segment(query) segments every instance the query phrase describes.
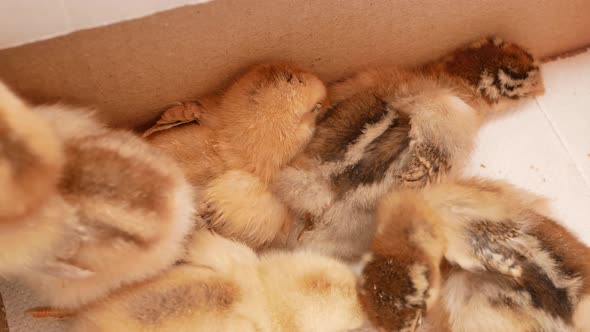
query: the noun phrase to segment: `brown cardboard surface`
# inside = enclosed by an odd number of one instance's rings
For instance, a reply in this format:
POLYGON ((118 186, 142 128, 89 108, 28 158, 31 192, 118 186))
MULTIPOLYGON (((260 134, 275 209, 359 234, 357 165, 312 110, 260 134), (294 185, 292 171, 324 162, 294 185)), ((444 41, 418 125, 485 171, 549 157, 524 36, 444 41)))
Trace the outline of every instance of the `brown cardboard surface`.
POLYGON ((8 332, 8 325, 6 315, 6 313, 2 298, 2 296, 0 293, 0 332, 8 332))
POLYGON ((551 56, 590 43, 590 1, 584 0, 494 0, 418 0, 414 1, 268 0, 218 0, 205 4, 183 7, 138 19, 78 32, 65 36, 0 51, 0 78, 33 102, 49 102, 61 100, 69 103, 98 106, 103 116, 113 124, 124 126, 141 124, 154 118, 157 109, 169 102, 196 96, 214 88, 246 65, 268 59, 292 60, 318 72, 325 80, 332 80, 364 65, 391 63, 407 65, 428 60, 472 39, 493 33, 526 46, 538 56, 551 56))

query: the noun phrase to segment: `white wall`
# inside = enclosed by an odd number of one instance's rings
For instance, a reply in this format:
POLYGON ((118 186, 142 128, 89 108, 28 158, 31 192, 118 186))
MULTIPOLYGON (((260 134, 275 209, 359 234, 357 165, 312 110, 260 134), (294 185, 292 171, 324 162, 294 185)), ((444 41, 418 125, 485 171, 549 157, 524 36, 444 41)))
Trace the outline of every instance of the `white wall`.
POLYGON ((0 49, 19 45, 66 34, 77 30, 95 27, 144 16, 157 12, 185 5, 207 2, 212 0, 0 0, 0 49))

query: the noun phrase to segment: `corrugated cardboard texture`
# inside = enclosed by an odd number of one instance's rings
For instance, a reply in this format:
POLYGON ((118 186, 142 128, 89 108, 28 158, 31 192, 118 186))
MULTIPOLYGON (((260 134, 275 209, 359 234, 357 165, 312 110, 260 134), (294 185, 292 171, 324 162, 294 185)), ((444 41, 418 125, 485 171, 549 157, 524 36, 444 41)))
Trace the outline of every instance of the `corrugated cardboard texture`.
POLYGON ((363 1, 261 0, 255 1, 217 0, 206 4, 183 7, 135 20, 78 32, 46 41, 0 51, 0 77, 33 102, 64 101, 78 104, 99 106, 105 118, 113 124, 125 126, 136 125, 153 119, 157 109, 171 101, 197 96, 215 87, 246 65, 266 59, 284 59, 298 62, 317 72, 326 80, 332 80, 363 65, 384 63, 413 64, 430 59, 468 41, 491 32, 527 46, 538 56, 547 56, 566 51, 590 43, 590 1, 582 0, 526 0, 384 1, 363 1))

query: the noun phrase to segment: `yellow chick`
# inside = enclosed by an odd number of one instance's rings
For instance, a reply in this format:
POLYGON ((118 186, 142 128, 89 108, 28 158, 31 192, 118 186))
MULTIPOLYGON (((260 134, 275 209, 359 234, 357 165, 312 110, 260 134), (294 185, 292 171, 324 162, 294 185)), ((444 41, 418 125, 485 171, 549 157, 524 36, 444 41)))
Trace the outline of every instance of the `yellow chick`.
POLYGON ((376 202, 391 189, 405 187, 420 187, 438 180, 443 176, 459 174, 474 145, 474 138, 483 120, 500 111, 510 103, 542 93, 543 86, 538 67, 532 57, 519 46, 492 38, 480 41, 424 66, 412 69, 376 69, 364 71, 348 79, 332 84, 329 89, 329 98, 336 104, 318 118, 315 134, 306 148, 278 175, 274 185, 275 192, 296 214, 293 230, 288 241, 290 247, 302 247, 354 262, 369 246, 374 234, 374 213, 376 202))
MULTIPOLYGON (((28 140, 21 144, 31 156, 23 159, 11 149, 1 157, 6 160, 31 160, 31 166, 23 166, 22 171, 31 172, 32 177, 45 178, 47 170, 41 167, 41 150, 64 165, 47 163, 55 173, 50 175, 41 212, 30 214, 25 221, 10 221, 15 227, 3 222, 0 226, 7 227, 0 236, 10 238, 7 242, 2 241, 3 255, 10 252, 16 262, 26 267, 29 257, 17 257, 19 251, 29 248, 43 251, 43 258, 24 271, 18 271, 17 276, 34 288, 51 307, 62 309, 76 308, 104 296, 110 291, 128 283, 149 277, 171 266, 184 252, 184 239, 194 225, 193 190, 173 161, 151 146, 129 132, 108 129, 102 125, 88 112, 63 106, 27 106, 6 89, 2 89, 2 109, 11 126, 23 126, 19 129, 28 140), (41 124, 46 125, 33 136, 30 127, 41 124), (38 122, 16 123, 30 118, 38 122), (25 227, 17 228, 19 222, 25 227)), ((1 142, 13 144, 20 141, 16 133, 1 142)), ((26 183, 14 192, 36 190, 26 183)))
POLYGON ((268 189, 273 177, 287 162, 305 146, 313 134, 316 116, 321 110, 326 97, 326 87, 317 77, 290 64, 265 64, 255 66, 239 77, 220 94, 192 103, 184 103, 166 111, 156 125, 146 132, 147 139, 179 163, 192 185, 202 189, 202 195, 197 201, 200 213, 199 218, 219 234, 242 241, 253 247, 262 247, 274 241, 284 228, 288 226, 291 219, 288 208, 268 189))
POLYGON ((420 191, 401 191, 390 194, 380 203, 377 214, 378 224, 376 237, 362 273, 361 299, 373 323, 390 331, 573 331, 587 331, 590 327, 588 315, 590 308, 590 249, 564 227, 546 215, 544 200, 532 194, 502 182, 477 179, 466 179, 451 183, 429 186, 420 191), (426 323, 417 329, 424 317, 426 323))
POLYGON ((156 277, 129 286, 101 300, 78 311, 73 318, 72 331, 88 332, 109 331, 143 331, 147 332, 186 331, 270 331, 270 321, 267 315, 267 302, 261 291, 261 284, 256 267, 258 259, 255 253, 243 244, 224 239, 207 231, 197 231, 188 246, 188 255, 182 262, 156 277))
POLYGON ((149 332, 186 331, 306 331, 348 331, 362 326, 366 319, 357 298, 355 276, 348 267, 332 259, 306 253, 273 252, 259 257, 252 250, 243 244, 229 240, 208 231, 199 231, 194 234, 186 261, 150 280, 133 285, 79 311, 73 319, 73 331, 97 332, 102 331, 144 331, 149 332))

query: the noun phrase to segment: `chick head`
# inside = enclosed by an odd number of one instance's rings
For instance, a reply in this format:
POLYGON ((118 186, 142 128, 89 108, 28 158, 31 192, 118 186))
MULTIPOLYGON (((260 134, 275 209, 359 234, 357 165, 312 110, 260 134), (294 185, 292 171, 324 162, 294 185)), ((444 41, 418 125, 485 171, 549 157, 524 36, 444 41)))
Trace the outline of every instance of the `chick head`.
POLYGON ((447 64, 447 68, 450 73, 466 80, 488 103, 493 104, 508 100, 516 100, 537 95, 541 95, 544 91, 543 81, 538 64, 533 56, 520 46, 513 43, 506 42, 496 37, 487 37, 454 52, 447 64))

